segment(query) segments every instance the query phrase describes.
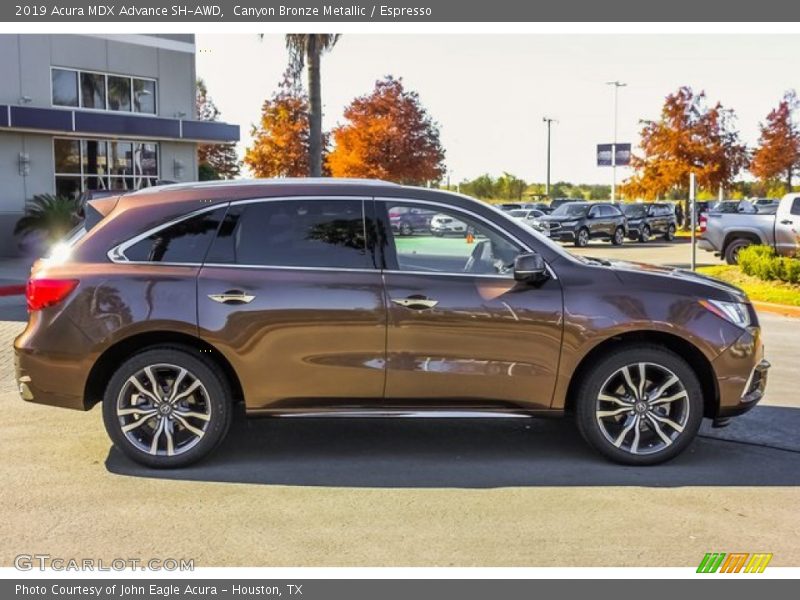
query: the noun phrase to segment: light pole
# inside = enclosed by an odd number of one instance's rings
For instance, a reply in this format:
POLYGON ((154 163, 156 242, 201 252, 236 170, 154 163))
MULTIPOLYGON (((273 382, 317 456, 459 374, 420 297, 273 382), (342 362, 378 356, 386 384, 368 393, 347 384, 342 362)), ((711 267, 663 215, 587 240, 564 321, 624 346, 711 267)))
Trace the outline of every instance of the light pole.
POLYGON ((546 169, 546 195, 549 199, 550 193, 550 185, 551 163, 551 124, 559 122, 555 119, 546 116, 542 119, 547 127, 547 146, 546 169))
POLYGON ((612 177, 611 200, 613 203, 616 199, 616 151, 618 128, 618 94, 619 88, 627 86, 627 84, 619 81, 606 82, 606 85, 614 85, 614 126, 612 152, 612 177))

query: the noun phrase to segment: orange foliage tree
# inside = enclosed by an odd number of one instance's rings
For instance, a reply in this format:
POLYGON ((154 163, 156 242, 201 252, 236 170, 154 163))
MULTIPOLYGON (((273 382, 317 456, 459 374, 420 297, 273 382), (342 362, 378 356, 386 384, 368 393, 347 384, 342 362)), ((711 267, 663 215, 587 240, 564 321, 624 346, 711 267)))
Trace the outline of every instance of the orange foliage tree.
POLYGON ((377 82, 371 94, 356 98, 344 111, 345 124, 338 126, 333 132, 334 147, 328 158, 328 166, 333 177, 355 177, 383 179, 408 184, 422 184, 428 181, 440 181, 445 172, 444 159, 445 153, 440 143, 438 126, 423 107, 417 93, 405 90, 401 79, 395 79, 390 76, 377 82))
POLYGON ((638 197, 653 199, 669 194, 685 198, 688 192, 689 174, 694 171, 698 187, 715 191, 721 187, 728 188, 736 176, 748 165, 748 150, 740 140, 738 131, 734 127, 735 116, 732 110, 726 109, 719 103, 710 108, 702 108, 705 93, 695 94, 690 87, 682 87, 675 93, 667 96, 658 121, 643 121, 640 146, 642 153, 632 156, 631 165, 635 171, 634 175, 623 184, 622 191, 628 197, 638 197))
POLYGON ((794 171, 800 167, 800 130, 793 120, 793 114, 800 104, 796 94, 793 90, 785 93, 777 108, 772 110, 768 115, 765 123, 760 124, 760 135, 759 144, 753 155, 750 172, 763 182, 767 183, 779 179, 784 179, 788 193, 792 191, 792 182, 794 171))
MULTIPOLYGON (((278 90, 263 103, 260 123, 252 127, 253 145, 247 148, 243 161, 257 177, 305 177, 309 175, 310 128, 307 96, 300 87, 296 79, 286 74, 278 90)), ((327 144, 327 136, 323 136, 323 149, 327 144)))

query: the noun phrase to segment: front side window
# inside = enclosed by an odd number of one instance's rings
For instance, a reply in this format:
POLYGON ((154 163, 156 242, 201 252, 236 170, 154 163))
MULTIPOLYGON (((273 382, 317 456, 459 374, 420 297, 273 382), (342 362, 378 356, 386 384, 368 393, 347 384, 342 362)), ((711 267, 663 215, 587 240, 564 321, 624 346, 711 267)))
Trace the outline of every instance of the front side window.
POLYGON ((297 200, 265 201, 235 205, 231 207, 207 258, 208 263, 249 265, 256 266, 326 268, 375 268, 366 243, 362 200, 297 200))
POLYGON ((790 209, 790 213, 793 215, 800 215, 800 198, 795 198, 792 203, 792 205, 790 209))
POLYGON ((225 213, 225 207, 221 207, 183 220, 158 231, 127 248, 123 252, 127 260, 141 262, 157 262, 201 264, 225 213))
MULTIPOLYGON (((387 242, 389 255, 393 257, 399 271, 438 273, 513 276, 513 264, 516 257, 523 249, 506 238, 502 233, 478 219, 456 210, 443 208, 434 212, 428 230, 421 230, 405 236, 393 233, 391 228, 383 234, 389 238, 387 242)), ((406 205, 387 202, 386 207, 388 215, 406 205)))

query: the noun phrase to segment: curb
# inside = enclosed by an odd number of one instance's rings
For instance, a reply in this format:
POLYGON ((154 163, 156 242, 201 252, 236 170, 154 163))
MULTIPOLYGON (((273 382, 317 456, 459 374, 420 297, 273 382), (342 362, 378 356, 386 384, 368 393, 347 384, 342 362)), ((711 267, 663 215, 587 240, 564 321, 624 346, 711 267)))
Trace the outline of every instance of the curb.
POLYGON ((11 285, 4 285, 0 286, 0 297, 12 296, 17 295, 24 295, 26 291, 26 284, 13 284, 11 285))
POLYGON ((756 301, 751 301, 752 305, 759 311, 767 312, 781 315, 789 317, 800 318, 800 306, 795 306, 771 303, 756 301))

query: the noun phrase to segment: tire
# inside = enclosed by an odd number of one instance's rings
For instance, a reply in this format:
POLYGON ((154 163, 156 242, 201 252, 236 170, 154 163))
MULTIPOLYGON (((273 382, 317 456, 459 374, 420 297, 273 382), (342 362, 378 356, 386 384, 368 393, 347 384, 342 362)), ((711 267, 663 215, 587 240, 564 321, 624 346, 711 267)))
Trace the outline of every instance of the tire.
POLYGON ((577 247, 586 247, 589 242, 589 231, 586 227, 579 229, 575 237, 574 244, 577 247))
POLYGON ((615 231, 613 236, 611 239, 611 243, 615 246, 619 246, 623 245, 625 237, 624 230, 622 227, 618 227, 615 231))
POLYGON ((695 373, 686 361, 671 351, 657 345, 639 344, 607 355, 596 362, 578 384, 575 399, 576 421, 579 431, 588 444, 607 458, 621 464, 642 466, 662 463, 679 455, 694 439, 702 421, 704 405, 701 386, 695 373), (655 401, 646 399, 647 392, 656 392, 658 387, 668 383, 674 375, 676 382, 666 386, 655 401), (645 364, 645 397, 639 397, 640 367, 645 364), (633 389, 626 382, 623 370, 627 367, 633 389), (616 398, 612 403, 602 398, 616 398), (664 398, 673 398, 665 403, 664 398))
POLYGON ((400 235, 405 236, 409 236, 413 234, 413 229, 409 223, 407 222, 403 222, 400 224, 399 231, 400 235))
POLYGON ((114 445, 134 461, 151 468, 176 468, 189 465, 205 457, 225 438, 232 419, 233 406, 229 385, 224 375, 217 366, 188 348, 172 346, 149 348, 124 361, 113 374, 106 388, 103 400, 103 418, 106 429, 114 445), (162 390, 157 403, 151 395, 154 379, 162 390), (170 385, 177 380, 178 386, 175 400, 169 401, 170 385))
POLYGON ((729 265, 734 265, 738 264, 738 255, 740 250, 753 244, 753 241, 745 238, 738 238, 729 243, 725 249, 724 254, 725 261, 729 265))
POLYGON ((665 232, 664 239, 669 242, 674 241, 676 232, 676 227, 674 224, 670 224, 668 227, 667 231, 665 232))
POLYGON ((651 232, 649 225, 645 225, 641 228, 639 238, 639 242, 643 243, 647 243, 649 241, 651 232))

